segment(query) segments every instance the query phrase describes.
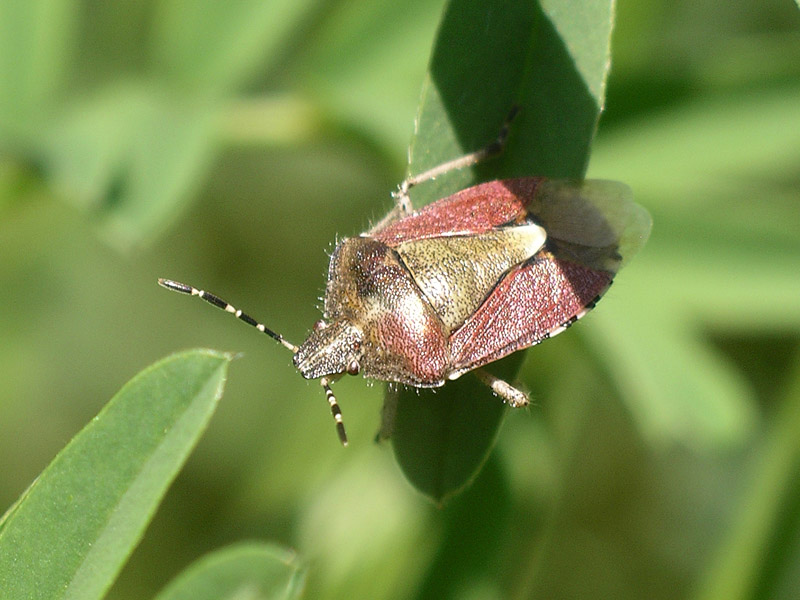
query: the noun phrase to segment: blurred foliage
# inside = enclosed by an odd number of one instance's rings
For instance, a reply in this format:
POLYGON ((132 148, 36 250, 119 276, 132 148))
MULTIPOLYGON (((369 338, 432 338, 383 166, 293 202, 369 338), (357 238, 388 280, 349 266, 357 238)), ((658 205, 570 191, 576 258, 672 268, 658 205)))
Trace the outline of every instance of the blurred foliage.
POLYGON ((419 95, 443 2, 302 2, 283 0, 241 2, 10 0, 0 4, 0 377, 0 506, 10 506, 52 459, 136 371, 181 347, 214 346, 245 353, 232 366, 224 400, 109 596, 116 598, 150 598, 184 567, 209 551, 245 539, 270 540, 296 549, 308 566, 305 598, 794 598, 800 583, 800 277, 800 13, 792 0, 618 1, 606 105, 588 175, 625 181, 654 216, 653 238, 593 313, 568 333, 526 353, 520 379, 535 395, 533 408, 506 416, 495 450, 471 488, 442 509, 434 508, 407 485, 388 448, 370 443, 379 424, 381 388, 351 377, 336 384, 352 444, 340 449, 318 387, 296 376, 286 352, 203 305, 168 295, 154 284, 158 276, 176 277, 215 291, 297 341, 319 316, 312 300, 322 292, 327 254, 337 236, 354 235, 391 206, 389 191, 402 179, 419 95))
POLYGON ((192 566, 158 595, 155 600, 239 600, 245 598, 249 600, 292 600, 302 597, 305 571, 295 554, 269 544, 241 543, 212 553, 192 566))

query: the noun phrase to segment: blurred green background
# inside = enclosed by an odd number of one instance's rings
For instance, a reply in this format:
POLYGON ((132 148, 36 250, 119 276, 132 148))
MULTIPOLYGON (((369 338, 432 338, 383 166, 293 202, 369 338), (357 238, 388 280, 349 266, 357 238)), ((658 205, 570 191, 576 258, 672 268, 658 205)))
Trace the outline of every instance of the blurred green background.
POLYGON ((180 348, 206 346, 240 352, 209 430, 173 487, 109 597, 148 598, 191 560, 219 546, 244 539, 272 540, 294 548, 309 562, 307 598, 796 598, 800 580, 800 10, 791 0, 619 1, 607 101, 590 166, 589 176, 625 180, 654 217, 653 237, 595 311, 576 328, 528 353, 520 378, 537 399, 531 410, 509 413, 489 462, 470 490, 439 510, 408 486, 387 447, 371 443, 379 425, 382 388, 352 377, 336 384, 352 445, 340 449, 319 387, 298 377, 285 350, 200 303, 168 294, 155 284, 157 276, 173 277, 214 291, 296 341, 318 317, 328 256, 337 237, 356 234, 392 206, 389 193, 402 178, 422 81, 443 1, 117 1, 41 0, 0 4, 0 492, 0 507, 9 506, 62 448, 139 369, 180 348))

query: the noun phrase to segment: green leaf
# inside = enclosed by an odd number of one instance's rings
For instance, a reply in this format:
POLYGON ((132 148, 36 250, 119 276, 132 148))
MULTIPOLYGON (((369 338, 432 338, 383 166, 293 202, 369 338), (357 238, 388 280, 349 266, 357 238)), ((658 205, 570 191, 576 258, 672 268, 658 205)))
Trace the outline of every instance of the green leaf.
POLYGON ((472 374, 447 384, 447 388, 443 390, 417 392, 392 388, 386 394, 384 413, 384 426, 386 426, 387 409, 394 413, 389 427, 396 456, 407 477, 425 495, 441 503, 470 483, 488 457, 488 451, 493 445, 505 413, 499 399, 474 391, 483 385, 472 374))
POLYGON ((424 84, 416 134, 411 144, 410 174, 419 173, 442 162, 480 148, 494 140, 513 105, 520 106, 503 156, 473 169, 451 172, 430 184, 411 190, 416 207, 492 177, 543 175, 551 177, 582 177, 588 163, 590 146, 604 100, 612 19, 612 3, 594 0, 537 2, 514 2, 503 0, 487 3, 458 0, 450 4, 441 27, 428 76, 424 84))
POLYGON ((295 553, 275 545, 255 543, 244 543, 214 552, 192 564, 157 595, 155 600, 288 600, 300 597, 304 587, 305 569, 300 563, 295 553))
MULTIPOLYGON (((495 139, 512 106, 520 106, 503 156, 474 168, 450 173, 412 189, 412 199, 417 207, 481 181, 510 176, 582 177, 588 162, 590 146, 604 98, 605 81, 609 65, 609 46, 614 3, 594 0, 533 2, 455 0, 448 6, 439 33, 419 109, 418 130, 411 144, 410 174, 418 173, 453 158, 478 149, 495 139)), ((470 375, 457 385, 450 384, 437 391, 399 390, 394 418, 385 423, 384 434, 390 433, 394 422, 393 444, 398 462, 412 484, 438 502, 463 488, 477 472, 491 448, 504 411, 502 403, 470 375)), ((514 356, 491 369, 514 374, 522 357, 514 356)))
POLYGON ((222 392, 229 356, 204 350, 197 350, 171 356, 146 369, 129 382, 109 403, 58 455, 12 509, 3 518, 0 533, 0 588, 4 599, 63 598, 89 600, 103 596, 137 543, 167 489, 204 430, 222 392))

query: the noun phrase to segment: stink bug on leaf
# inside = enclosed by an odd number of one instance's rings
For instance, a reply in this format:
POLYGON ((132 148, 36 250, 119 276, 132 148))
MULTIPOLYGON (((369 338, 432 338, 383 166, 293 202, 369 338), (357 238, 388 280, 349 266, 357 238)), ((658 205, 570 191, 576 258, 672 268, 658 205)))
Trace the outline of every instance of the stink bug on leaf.
POLYGON ((645 243, 652 223, 646 210, 632 202, 630 188, 618 182, 594 180, 578 181, 528 177, 481 183, 414 211, 408 189, 449 171, 472 165, 501 151, 508 133, 508 120, 497 140, 485 148, 405 180, 394 195, 395 208, 366 233, 340 241, 331 256, 322 319, 317 322, 303 344, 297 346, 213 294, 170 280, 158 279, 162 287, 200 297, 269 335, 292 352, 294 365, 306 379, 319 379, 331 408, 341 442, 347 444, 342 415, 329 384, 345 374, 361 374, 369 378, 419 387, 437 387, 471 370, 511 407, 526 406, 528 395, 480 367, 560 333, 593 308, 623 264, 645 243))

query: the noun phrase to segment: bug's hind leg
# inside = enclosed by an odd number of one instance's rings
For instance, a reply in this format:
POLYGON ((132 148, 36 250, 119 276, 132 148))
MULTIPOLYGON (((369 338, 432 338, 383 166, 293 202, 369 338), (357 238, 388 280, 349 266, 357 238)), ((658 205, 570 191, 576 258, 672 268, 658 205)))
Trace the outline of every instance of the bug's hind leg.
POLYGON ((479 368, 474 371, 475 375, 497 395, 513 408, 524 407, 528 405, 530 401, 527 394, 503 380, 483 369, 479 368))

